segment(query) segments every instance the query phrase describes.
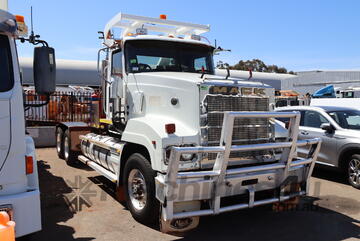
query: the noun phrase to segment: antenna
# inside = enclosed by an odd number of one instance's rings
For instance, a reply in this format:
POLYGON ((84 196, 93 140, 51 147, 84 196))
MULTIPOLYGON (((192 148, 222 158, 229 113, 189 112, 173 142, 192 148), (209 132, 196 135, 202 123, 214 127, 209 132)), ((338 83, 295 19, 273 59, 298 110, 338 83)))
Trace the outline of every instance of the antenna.
POLYGON ((36 35, 34 34, 33 21, 33 8, 31 5, 31 34, 30 34, 28 39, 23 38, 19 38, 21 42, 23 42, 27 41, 32 44, 35 45, 39 44, 43 44, 43 45, 48 47, 48 43, 44 40, 39 39, 40 37, 40 35, 36 35))
POLYGON ((33 8, 31 5, 31 35, 33 35, 34 34, 33 29, 33 8))

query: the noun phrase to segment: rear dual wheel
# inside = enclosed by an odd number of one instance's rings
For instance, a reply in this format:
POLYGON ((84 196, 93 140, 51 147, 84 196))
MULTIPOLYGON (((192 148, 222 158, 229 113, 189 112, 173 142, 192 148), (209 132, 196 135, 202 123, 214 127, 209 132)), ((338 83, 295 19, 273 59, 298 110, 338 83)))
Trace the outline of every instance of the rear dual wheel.
POLYGON ((64 145, 63 143, 64 149, 64 158, 67 164, 71 166, 76 164, 78 163, 77 159, 78 153, 72 150, 71 149, 71 138, 69 130, 66 130, 64 134, 64 145))
POLYGON ((61 159, 65 159, 68 165, 73 165, 77 163, 77 152, 71 150, 71 138, 69 130, 64 131, 61 127, 57 127, 56 132, 56 148, 58 156, 61 159))
POLYGON ((64 132, 62 128, 58 127, 56 129, 56 134, 55 132, 56 138, 56 148, 57 154, 60 159, 64 159, 64 132))

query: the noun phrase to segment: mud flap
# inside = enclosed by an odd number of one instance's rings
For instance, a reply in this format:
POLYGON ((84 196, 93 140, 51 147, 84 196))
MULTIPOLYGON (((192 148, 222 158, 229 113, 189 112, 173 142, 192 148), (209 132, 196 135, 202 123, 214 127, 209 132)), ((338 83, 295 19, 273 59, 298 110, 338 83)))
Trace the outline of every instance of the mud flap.
MULTIPOLYGON (((281 197, 289 194, 298 192, 301 190, 301 186, 298 182, 298 177, 296 176, 289 176, 282 184, 280 190, 280 199, 282 198, 281 197)), ((300 202, 300 198, 301 197, 297 196, 292 198, 285 201, 274 203, 272 209, 276 212, 287 211, 296 210, 300 202)))
POLYGON ((116 191, 115 193, 117 201, 121 202, 125 202, 126 200, 125 195, 125 191, 123 187, 123 185, 117 185, 116 187, 116 191))
POLYGON ((278 202, 273 204, 272 209, 274 212, 278 212, 287 211, 295 210, 297 209, 300 202, 300 197, 298 196, 293 198, 292 198, 283 202, 278 202))

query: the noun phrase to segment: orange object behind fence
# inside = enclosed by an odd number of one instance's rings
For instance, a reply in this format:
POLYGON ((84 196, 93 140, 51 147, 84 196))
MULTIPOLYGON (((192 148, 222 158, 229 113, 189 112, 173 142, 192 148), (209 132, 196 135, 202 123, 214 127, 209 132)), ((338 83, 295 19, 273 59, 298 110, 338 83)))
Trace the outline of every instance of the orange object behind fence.
POLYGON ((59 105, 58 101, 54 100, 56 101, 50 100, 48 106, 48 119, 51 120, 58 120, 60 119, 59 116, 60 113, 58 111, 58 105, 59 105))
POLYGON ((14 221, 10 221, 9 215, 5 212, 3 211, 1 212, 0 213, 0 240, 3 241, 15 241, 15 232, 14 227, 15 229, 15 223, 14 221))

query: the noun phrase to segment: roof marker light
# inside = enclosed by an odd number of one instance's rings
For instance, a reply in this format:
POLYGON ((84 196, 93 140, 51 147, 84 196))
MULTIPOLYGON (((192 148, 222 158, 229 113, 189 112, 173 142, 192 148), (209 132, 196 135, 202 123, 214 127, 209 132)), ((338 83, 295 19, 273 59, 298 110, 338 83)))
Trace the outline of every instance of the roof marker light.
POLYGON ((28 35, 28 27, 26 26, 24 16, 20 15, 15 15, 15 17, 17 24, 17 28, 18 34, 20 37, 24 37, 28 35))
POLYGON ((24 23, 25 22, 24 17, 25 16, 19 15, 15 15, 16 20, 19 24, 19 22, 24 23))
POLYGON ((167 15, 163 14, 160 14, 160 19, 166 20, 167 19, 167 15))

